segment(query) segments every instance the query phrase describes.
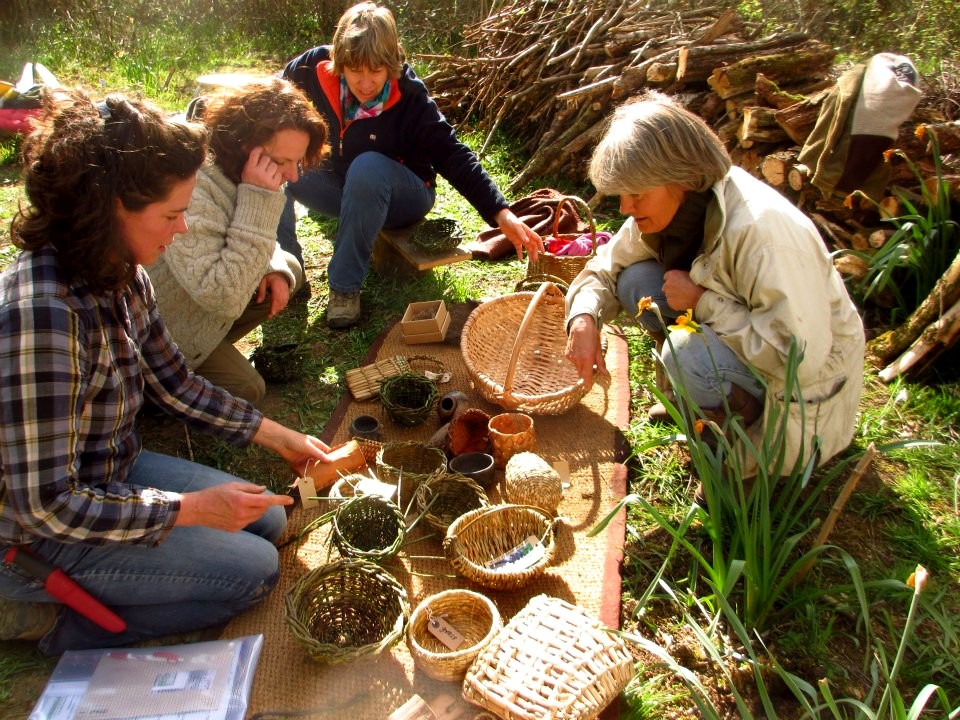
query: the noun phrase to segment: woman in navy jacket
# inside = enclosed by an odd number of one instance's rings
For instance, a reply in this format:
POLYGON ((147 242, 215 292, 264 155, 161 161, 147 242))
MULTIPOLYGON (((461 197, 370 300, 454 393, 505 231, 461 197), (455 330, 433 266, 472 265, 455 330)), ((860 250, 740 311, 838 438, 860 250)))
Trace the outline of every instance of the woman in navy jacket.
MULTIPOLYGON (((340 219, 334 253, 328 269, 330 292, 327 317, 329 327, 343 329, 356 325, 360 316, 360 288, 367 273, 374 243, 381 229, 409 226, 423 218, 434 205, 436 175, 441 175, 468 200, 488 223, 498 226, 522 257, 524 248, 534 256, 543 249, 542 239, 511 212, 507 202, 474 153, 459 140, 422 83, 406 62, 391 11, 368 1, 349 8, 340 18, 331 45, 312 48, 289 62, 282 74, 306 92, 329 126, 332 152, 329 162, 287 187, 291 196, 309 208, 340 219)), ((296 242, 292 202, 281 223, 281 244, 292 249, 296 242)))

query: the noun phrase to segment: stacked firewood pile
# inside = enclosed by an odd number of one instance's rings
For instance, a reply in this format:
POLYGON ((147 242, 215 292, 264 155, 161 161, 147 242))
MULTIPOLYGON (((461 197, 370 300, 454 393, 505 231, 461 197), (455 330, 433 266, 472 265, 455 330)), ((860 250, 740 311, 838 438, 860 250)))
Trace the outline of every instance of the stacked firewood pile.
MULTIPOLYGON (((541 177, 566 177, 583 182, 591 150, 602 133, 613 106, 648 89, 666 93, 708 122, 727 146, 735 163, 782 191, 810 215, 831 249, 852 248, 869 252, 883 245, 892 232, 880 213, 902 214, 894 188, 920 203, 922 183, 934 183, 938 173, 929 138, 936 137, 940 152, 940 177, 947 179, 954 200, 960 201, 960 122, 947 118, 937 104, 925 99, 902 129, 896 145, 911 161, 892 156, 890 190, 878 204, 864 200, 825 197, 808 183, 806 168, 797 164, 797 155, 817 120, 821 104, 844 69, 834 66, 835 50, 803 33, 787 32, 758 36, 736 12, 709 8, 681 11, 650 10, 646 3, 599 0, 513 0, 465 31, 463 56, 430 56, 434 72, 424 79, 443 112, 454 122, 469 121, 487 137, 481 153, 496 130, 502 126, 521 139, 530 158, 508 190, 512 194, 537 185, 541 177)), ((913 338, 886 339, 877 361, 886 364, 903 352, 929 325, 912 330, 913 338)), ((847 255, 839 269, 849 275, 863 272, 862 263, 847 255)), ((960 323, 936 342, 939 350, 960 336, 960 323)), ((937 300, 938 308, 945 301, 942 291, 937 300)))

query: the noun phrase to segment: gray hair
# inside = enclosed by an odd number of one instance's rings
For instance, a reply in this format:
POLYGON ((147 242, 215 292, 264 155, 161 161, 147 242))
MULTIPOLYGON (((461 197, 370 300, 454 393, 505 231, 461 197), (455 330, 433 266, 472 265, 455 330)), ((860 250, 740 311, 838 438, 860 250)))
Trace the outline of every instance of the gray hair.
POLYGON ((589 171, 590 178, 598 192, 609 195, 639 194, 653 188, 673 184, 698 192, 704 192, 725 176, 731 165, 730 157, 720 140, 701 118, 682 108, 665 95, 651 92, 618 106, 607 129, 592 155, 589 171))

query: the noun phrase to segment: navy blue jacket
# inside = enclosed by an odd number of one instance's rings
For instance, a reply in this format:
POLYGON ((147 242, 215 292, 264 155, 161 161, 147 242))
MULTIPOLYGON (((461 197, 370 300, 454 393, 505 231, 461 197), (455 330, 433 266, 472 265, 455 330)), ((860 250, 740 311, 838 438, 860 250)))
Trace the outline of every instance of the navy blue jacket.
POLYGON ((331 71, 331 46, 320 46, 307 51, 289 62, 282 75, 306 92, 325 119, 330 131, 332 169, 343 177, 353 159, 363 152, 376 151, 405 165, 429 185, 434 185, 437 173, 447 180, 478 212, 488 223, 495 226, 494 215, 510 205, 481 165, 475 153, 457 139, 454 129, 445 119, 423 83, 408 65, 404 64, 399 79, 391 82, 391 92, 380 115, 344 123, 340 103, 340 77, 331 71))

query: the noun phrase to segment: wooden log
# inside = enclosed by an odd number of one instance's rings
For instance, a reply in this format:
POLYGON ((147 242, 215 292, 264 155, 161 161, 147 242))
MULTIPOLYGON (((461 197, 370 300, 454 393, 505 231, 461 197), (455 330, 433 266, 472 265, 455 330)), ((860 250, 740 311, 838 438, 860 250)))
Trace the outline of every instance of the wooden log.
POLYGON ((817 120, 822 102, 829 92, 828 90, 822 90, 799 102, 776 111, 775 119, 794 143, 801 146, 805 143, 817 120))
POLYGON ((836 51, 825 44, 810 40, 806 45, 793 48, 788 52, 754 56, 741 59, 713 71, 707 81, 711 88, 722 98, 726 98, 751 92, 755 86, 757 73, 762 73, 773 81, 795 80, 825 73, 836 55, 836 51))
POLYGON ((803 95, 782 90, 778 84, 762 73, 756 74, 754 93, 758 104, 762 104, 775 109, 783 109, 795 104, 801 102, 806 98, 803 95))
MULTIPOLYGON (((916 127, 915 133, 920 141, 929 141, 931 136, 935 137, 941 156, 960 151, 960 120, 952 122, 921 124, 916 127)), ((933 150, 928 147, 928 153, 933 150)))
POLYGON ((647 70, 646 81, 649 84, 660 87, 666 86, 674 82, 676 75, 677 63, 652 63, 647 70))
POLYGON ((739 42, 690 45, 679 49, 678 58, 677 83, 682 84, 697 82, 705 82, 718 67, 733 63, 745 56, 757 57, 767 53, 776 53, 787 47, 799 46, 808 41, 807 36, 801 33, 788 33, 770 36, 758 40, 739 42))
POLYGON ((788 172, 788 186, 794 191, 799 192, 808 186, 810 172, 808 166, 801 164, 797 164, 790 168, 788 172))
POLYGON ((743 119, 737 136, 740 146, 744 148, 750 148, 759 143, 781 143, 788 139, 785 132, 775 120, 775 111, 770 108, 758 106, 744 106, 743 111, 743 119))
POLYGON ((812 212, 809 214, 814 223, 831 241, 834 247, 840 249, 849 249, 853 245, 852 232, 825 217, 822 213, 812 212))
POLYGON ((879 377, 883 382, 888 383, 901 376, 907 379, 914 379, 922 375, 944 351, 954 345, 960 335, 960 301, 958 301, 936 321, 923 330, 920 336, 905 353, 879 373, 879 377))
POLYGON ((788 187, 788 173, 796 163, 798 151, 794 149, 780 150, 765 156, 761 162, 760 170, 763 178, 770 185, 782 191, 788 187))

